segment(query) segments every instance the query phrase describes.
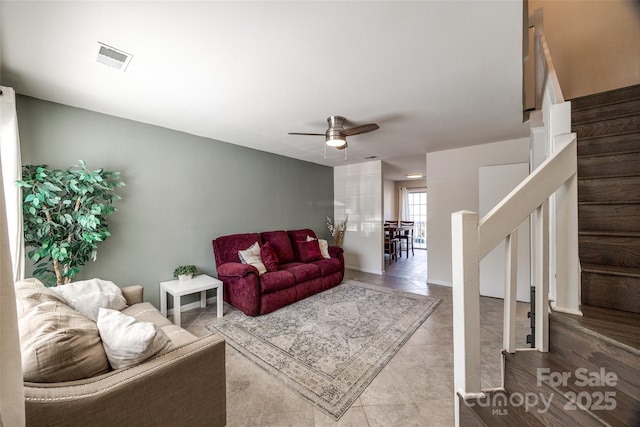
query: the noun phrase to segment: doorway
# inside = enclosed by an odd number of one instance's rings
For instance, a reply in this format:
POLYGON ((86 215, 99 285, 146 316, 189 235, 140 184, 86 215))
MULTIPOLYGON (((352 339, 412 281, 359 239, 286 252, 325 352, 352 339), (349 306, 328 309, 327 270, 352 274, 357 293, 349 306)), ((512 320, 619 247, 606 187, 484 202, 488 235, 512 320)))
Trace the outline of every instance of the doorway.
POLYGON ((427 249, 427 192, 423 189, 409 190, 408 191, 409 220, 414 222, 414 228, 413 232, 415 249, 427 249))

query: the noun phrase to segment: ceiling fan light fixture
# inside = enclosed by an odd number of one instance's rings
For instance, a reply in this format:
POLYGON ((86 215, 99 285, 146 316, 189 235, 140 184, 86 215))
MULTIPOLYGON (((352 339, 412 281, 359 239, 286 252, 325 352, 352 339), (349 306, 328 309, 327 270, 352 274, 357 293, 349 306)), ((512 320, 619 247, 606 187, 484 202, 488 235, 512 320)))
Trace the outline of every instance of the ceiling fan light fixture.
POLYGON ((329 128, 325 135, 325 141, 327 146, 339 148, 346 145, 346 137, 342 135, 342 133, 337 129, 329 128))
MULTIPOLYGON (((345 160, 347 160, 347 153, 346 153, 348 146, 346 139, 347 136, 351 136, 369 132, 379 129, 378 125, 374 123, 365 124, 345 129, 344 126, 346 119, 341 116, 329 116, 327 120, 329 127, 324 134, 325 138, 325 159, 326 157, 326 147, 329 146, 340 150, 345 149, 345 160)), ((289 132, 289 135, 304 135, 319 136, 324 135, 319 133, 311 133, 289 132)))
POLYGON ((325 141, 327 146, 339 148, 339 147, 343 147, 346 143, 346 139, 343 137, 338 136, 334 137, 326 137, 325 141))

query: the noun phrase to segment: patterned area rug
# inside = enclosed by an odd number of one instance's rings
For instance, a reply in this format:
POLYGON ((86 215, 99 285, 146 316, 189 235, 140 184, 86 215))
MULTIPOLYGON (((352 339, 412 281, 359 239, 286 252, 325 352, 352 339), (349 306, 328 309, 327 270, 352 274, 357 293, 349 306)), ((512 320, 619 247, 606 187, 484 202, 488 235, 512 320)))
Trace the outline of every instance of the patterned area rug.
POLYGON ((347 280, 338 286, 295 303, 269 314, 257 317, 249 317, 234 309, 223 317, 206 326, 209 330, 221 333, 230 345, 267 372, 336 420, 347 410, 375 377, 440 303, 440 299, 389 289, 351 280, 347 280))

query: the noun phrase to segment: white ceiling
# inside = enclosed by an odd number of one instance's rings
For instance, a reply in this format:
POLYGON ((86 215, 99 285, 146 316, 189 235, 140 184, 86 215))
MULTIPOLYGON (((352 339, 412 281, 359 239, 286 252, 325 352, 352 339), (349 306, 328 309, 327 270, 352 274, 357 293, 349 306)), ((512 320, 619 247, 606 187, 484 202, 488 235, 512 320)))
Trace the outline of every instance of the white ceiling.
POLYGON ((144 122, 307 161, 332 166, 344 164, 344 152, 330 148, 323 160, 323 136, 289 136, 288 131, 324 133, 328 115, 343 115, 355 125, 373 122, 381 125, 377 131, 349 138, 348 163, 361 162, 370 155, 384 161, 386 179, 402 180, 407 172, 426 171, 426 152, 528 136, 528 127, 522 124, 521 81, 522 1, 291 1, 279 2, 263 1, 57 2, 1 1, 1 83, 25 95, 144 122), (134 55, 125 73, 95 62, 99 41, 134 55))

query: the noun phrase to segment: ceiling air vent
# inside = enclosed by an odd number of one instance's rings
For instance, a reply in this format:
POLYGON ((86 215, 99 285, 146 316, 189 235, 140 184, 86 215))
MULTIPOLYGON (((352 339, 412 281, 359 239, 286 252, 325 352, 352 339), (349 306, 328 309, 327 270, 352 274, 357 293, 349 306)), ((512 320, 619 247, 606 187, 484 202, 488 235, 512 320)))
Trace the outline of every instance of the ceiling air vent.
POLYGON ((113 68, 115 68, 121 71, 125 71, 132 57, 130 54, 99 42, 98 41, 99 49, 98 54, 96 60, 99 63, 101 63, 113 68))

